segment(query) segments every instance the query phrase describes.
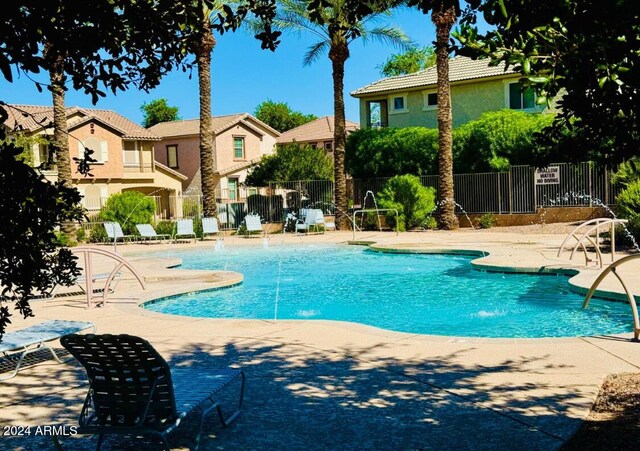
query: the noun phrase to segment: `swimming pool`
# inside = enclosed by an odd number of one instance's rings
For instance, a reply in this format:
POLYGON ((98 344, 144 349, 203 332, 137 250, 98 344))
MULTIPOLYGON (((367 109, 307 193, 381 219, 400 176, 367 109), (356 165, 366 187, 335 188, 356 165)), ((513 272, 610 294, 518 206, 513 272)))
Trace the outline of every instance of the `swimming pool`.
POLYGON ((244 247, 181 252, 177 255, 183 259, 183 268, 200 269, 221 269, 241 272, 244 276, 243 284, 225 289, 187 294, 158 300, 145 304, 144 308, 158 312, 197 317, 261 319, 319 319, 355 322, 401 332, 454 336, 491 337, 558 337, 624 333, 632 330, 632 320, 629 307, 626 303, 594 300, 586 311, 580 308, 584 297, 570 291, 566 276, 494 273, 474 270, 469 262, 475 257, 459 255, 395 254, 380 253, 355 246, 316 246, 244 247))

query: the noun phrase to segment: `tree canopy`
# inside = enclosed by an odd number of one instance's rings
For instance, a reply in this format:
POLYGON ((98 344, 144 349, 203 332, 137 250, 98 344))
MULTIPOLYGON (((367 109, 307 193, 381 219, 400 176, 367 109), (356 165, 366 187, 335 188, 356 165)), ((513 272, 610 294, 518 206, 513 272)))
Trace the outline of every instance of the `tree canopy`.
POLYGON ((305 114, 301 112, 292 110, 290 106, 284 102, 276 102, 269 99, 259 104, 256 108, 254 112, 255 117, 280 132, 284 132, 309 122, 318 118, 313 114, 305 114))
POLYGON ((435 65, 436 61, 436 57, 434 49, 430 46, 420 48, 415 46, 405 52, 393 54, 382 64, 378 67, 382 76, 389 77, 414 73, 435 65))
POLYGON ((485 20, 493 28, 483 34, 478 31, 473 14, 463 17, 461 30, 456 36, 462 45, 457 52, 474 57, 489 57, 492 65, 504 62, 520 71, 524 83, 535 88, 541 103, 556 97, 561 111, 552 128, 547 131, 542 142, 546 144, 541 163, 560 157, 582 160, 591 159, 611 164, 636 155, 640 146, 640 120, 638 109, 640 102, 640 2, 628 0, 613 0, 605 3, 593 0, 485 0, 479 8, 485 20))
POLYGON ((274 154, 264 156, 258 165, 251 169, 244 183, 248 186, 265 186, 270 182, 283 182, 303 180, 333 180, 333 163, 331 158, 324 149, 294 142, 290 144, 278 145, 274 154))
POLYGON ((158 123, 163 122, 180 120, 179 112, 179 108, 169 106, 166 98, 159 98, 161 99, 156 99, 149 102, 144 102, 140 109, 143 113, 144 116, 142 126, 148 128, 158 123))

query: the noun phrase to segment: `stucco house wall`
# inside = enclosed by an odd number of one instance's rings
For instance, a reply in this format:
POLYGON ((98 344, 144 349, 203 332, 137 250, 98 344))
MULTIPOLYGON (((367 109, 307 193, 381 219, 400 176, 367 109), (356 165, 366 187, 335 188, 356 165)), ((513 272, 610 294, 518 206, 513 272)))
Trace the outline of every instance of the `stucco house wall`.
MULTIPOLYGON (((244 182, 251 166, 257 164, 262 156, 272 154, 275 149, 276 139, 279 133, 248 114, 239 114, 212 118, 215 137, 216 161, 216 173, 219 179, 217 187, 217 197, 223 199, 228 198, 229 178, 237 179, 238 186, 244 182), (234 146, 234 138, 244 138, 244 156, 240 158, 235 157, 234 146)), ((185 194, 200 194, 200 158, 198 126, 198 120, 188 120, 157 124, 150 129, 162 137, 155 147, 155 159, 168 166, 167 146, 177 145, 177 168, 172 168, 187 177, 183 182, 183 190, 185 194)))

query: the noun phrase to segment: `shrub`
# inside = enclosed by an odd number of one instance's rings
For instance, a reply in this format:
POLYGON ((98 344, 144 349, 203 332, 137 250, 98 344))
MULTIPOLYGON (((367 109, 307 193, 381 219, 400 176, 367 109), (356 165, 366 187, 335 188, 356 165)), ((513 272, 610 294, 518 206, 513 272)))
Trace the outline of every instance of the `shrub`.
POLYGON ((531 164, 534 160, 534 155, 536 148, 536 134, 552 123, 554 116, 549 114, 533 114, 520 111, 507 110, 482 113, 479 119, 467 123, 454 131, 454 168, 457 173, 497 171, 505 171, 509 169, 509 165, 520 164, 531 164))
POLYGON ((263 156, 258 164, 251 169, 245 181, 246 186, 265 186, 270 182, 282 182, 302 180, 332 180, 334 171, 333 166, 333 161, 323 148, 315 148, 308 145, 294 142, 289 144, 278 145, 274 154, 263 156))
POLYGON ((632 183, 636 181, 640 180, 640 158, 634 157, 620 164, 617 171, 613 175, 611 180, 614 184, 618 185, 627 186, 632 183))
POLYGON ((618 208, 620 217, 630 220, 626 227, 637 240, 640 240, 640 180, 636 180, 636 181, 629 183, 625 189, 621 191, 616 200, 617 200, 618 208))
POLYGON ((77 239, 78 243, 82 243, 86 242, 88 237, 87 236, 86 230, 82 227, 81 228, 80 226, 76 232, 76 241, 77 239))
POLYGON ((389 177, 399 174, 425 175, 437 173, 437 145, 438 135, 437 130, 423 127, 409 127, 398 129, 391 128, 375 129, 361 129, 350 134, 347 141, 345 157, 345 168, 354 178, 389 177))
POLYGON ((486 213, 481 216, 477 224, 481 227, 479 228, 488 229, 495 225, 497 221, 495 217, 492 213, 486 213))
POLYGON ((151 223, 156 209, 156 205, 154 199, 143 194, 137 191, 126 191, 121 193, 110 196, 99 215, 100 221, 114 221, 121 224, 124 234, 130 234, 139 235, 135 226, 137 224, 151 223))
POLYGON ((173 236, 175 232, 176 227, 175 222, 171 221, 161 221, 156 224, 155 229, 157 234, 162 235, 160 234, 166 235, 173 236))
MULTIPOLYGON (((403 231, 418 227, 431 227, 434 222, 431 214, 435 207, 435 189, 424 187, 417 176, 409 175, 403 175, 391 178, 376 196, 379 207, 383 209, 390 208, 398 210, 398 222, 397 226, 400 231, 403 231)), ((387 212, 387 221, 393 228, 396 218, 394 212, 387 212)))

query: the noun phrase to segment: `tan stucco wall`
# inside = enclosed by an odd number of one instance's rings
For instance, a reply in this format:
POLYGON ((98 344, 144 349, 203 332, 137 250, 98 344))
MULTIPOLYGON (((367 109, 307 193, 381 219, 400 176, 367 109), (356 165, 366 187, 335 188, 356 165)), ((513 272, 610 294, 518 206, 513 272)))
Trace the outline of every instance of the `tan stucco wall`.
MULTIPOLYGON (((456 127, 476 119, 483 113, 489 111, 497 111, 508 107, 507 103, 506 84, 517 80, 518 76, 500 78, 480 81, 451 84, 453 124, 456 127)), ((437 109, 424 111, 423 91, 433 91, 436 87, 423 87, 416 90, 399 92, 391 94, 383 94, 360 99, 360 122, 362 127, 367 127, 367 101, 387 100, 391 106, 392 97, 407 94, 408 112, 394 113, 389 109, 389 126, 398 128, 414 126, 421 126, 431 128, 437 128, 437 109)), ((536 111, 542 111, 541 107, 536 111)))

